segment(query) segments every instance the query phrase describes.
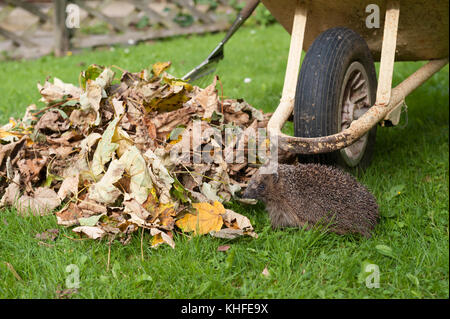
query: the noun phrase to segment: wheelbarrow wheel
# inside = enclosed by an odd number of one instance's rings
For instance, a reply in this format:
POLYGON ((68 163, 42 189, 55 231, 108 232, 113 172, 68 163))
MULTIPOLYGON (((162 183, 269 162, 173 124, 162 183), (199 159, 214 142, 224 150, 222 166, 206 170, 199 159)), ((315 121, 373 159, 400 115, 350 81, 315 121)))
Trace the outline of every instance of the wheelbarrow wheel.
MULTIPOLYGON (((294 123, 295 137, 316 137, 334 134, 350 126, 351 122, 357 119, 369 109, 375 103, 377 83, 375 67, 371 53, 364 39, 353 30, 342 27, 336 27, 328 30, 319 35, 313 43, 307 53, 302 64, 297 85, 294 112, 294 123)), ((343 149, 334 152, 311 156, 300 156, 299 160, 303 162, 316 162, 341 166, 346 169, 365 169, 370 163, 374 150, 376 131, 376 125, 355 143, 343 149)))

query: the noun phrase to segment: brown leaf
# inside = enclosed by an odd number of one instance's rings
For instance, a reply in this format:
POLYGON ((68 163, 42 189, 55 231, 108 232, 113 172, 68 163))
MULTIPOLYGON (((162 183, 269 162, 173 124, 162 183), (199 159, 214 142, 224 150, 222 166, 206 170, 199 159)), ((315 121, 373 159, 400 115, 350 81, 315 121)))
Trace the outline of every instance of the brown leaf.
POLYGON ((70 123, 68 119, 64 119, 59 111, 53 109, 48 111, 40 118, 35 127, 36 130, 49 130, 55 132, 62 132, 68 130, 70 126, 70 123))
POLYGON ((7 144, 6 145, 0 144, 0 168, 4 167, 3 162, 3 161, 9 157, 11 161, 14 161, 19 152, 24 146, 27 139, 27 136, 23 136, 19 141, 7 144))
POLYGON ((250 220, 246 217, 233 211, 229 209, 226 209, 224 214, 223 215, 223 219, 225 223, 226 223, 228 227, 232 227, 237 229, 246 230, 253 230, 250 220))
POLYGON ((25 216, 30 213, 37 215, 44 215, 48 213, 54 209, 61 204, 61 202, 56 192, 49 188, 45 187, 41 187, 36 189, 34 195, 31 196, 27 195, 22 195, 19 199, 16 207, 21 215, 25 216))
POLYGON ((118 160, 113 160, 110 164, 107 171, 103 177, 96 183, 89 188, 89 198, 99 203, 108 204, 113 204, 116 200, 122 193, 114 184, 118 182, 122 177, 125 168, 123 164, 118 160))
POLYGON ((92 226, 81 226, 74 228, 72 231, 85 234, 87 236, 92 239, 97 239, 101 238, 106 234, 104 230, 98 227, 92 226))
POLYGON ((228 245, 222 245, 224 246, 219 246, 217 249, 217 251, 224 252, 229 250, 230 248, 230 246, 228 245))
POLYGON ((47 240, 54 241, 57 237, 59 233, 59 230, 57 229, 49 229, 41 233, 36 234, 35 237, 36 239, 43 240, 47 240))
POLYGON ((33 181, 39 174, 44 166, 46 165, 47 161, 47 157, 42 157, 44 158, 22 159, 17 162, 17 165, 21 174, 24 178, 26 182, 33 181))
POLYGON ((88 128, 88 124, 89 125, 95 121, 97 116, 95 110, 91 109, 84 110, 80 109, 76 109, 71 112, 71 113, 69 117, 70 122, 75 126, 82 128, 88 128))
POLYGON ((211 231, 210 234, 211 236, 219 238, 229 239, 233 239, 244 235, 244 231, 240 229, 228 228, 223 228, 225 229, 221 229, 218 231, 211 231))
POLYGON ((82 200, 78 203, 78 207, 83 210, 83 212, 87 211, 91 213, 92 214, 106 213, 107 211, 106 207, 103 205, 96 202, 95 201, 88 198, 82 200))
POLYGON ((161 113, 155 116, 151 120, 151 122, 155 127, 158 139, 166 140, 167 136, 172 132, 172 130, 181 125, 186 125, 191 119, 191 115, 196 114, 199 108, 194 105, 188 105, 177 110, 170 112, 161 113))
POLYGON ((124 201, 123 204, 125 208, 124 212, 131 214, 133 214, 144 222, 151 216, 149 212, 138 202, 135 199, 131 198, 131 199, 124 201))
POLYGON ((43 86, 39 84, 37 85, 40 93, 42 96, 42 101, 49 103, 54 101, 61 100, 65 96, 70 96, 74 98, 79 98, 82 92, 80 88, 74 86, 74 85, 62 82, 61 80, 55 77, 53 84, 47 81, 45 82, 43 86))
POLYGON ((203 118, 211 118, 214 112, 219 112, 218 107, 218 97, 216 88, 217 78, 218 77, 215 77, 213 83, 203 90, 194 98, 202 107, 204 109, 203 118))
POLYGON ((79 175, 74 176, 65 178, 58 192, 58 197, 62 200, 64 200, 67 196, 71 195, 75 195, 75 197, 78 193, 78 189, 79 175))
POLYGON ((20 176, 18 172, 16 172, 14 177, 6 189, 6 190, 4 194, 0 201, 0 207, 2 207, 8 205, 14 205, 15 201, 19 198, 20 194, 20 176))
POLYGON ((71 226, 79 224, 78 219, 84 217, 82 211, 75 203, 71 202, 70 204, 61 210, 55 213, 57 220, 58 225, 69 226, 71 226))
POLYGON ((56 294, 58 299, 67 299, 72 297, 72 295, 78 293, 78 289, 76 288, 69 288, 67 289, 60 289, 56 290, 56 294))

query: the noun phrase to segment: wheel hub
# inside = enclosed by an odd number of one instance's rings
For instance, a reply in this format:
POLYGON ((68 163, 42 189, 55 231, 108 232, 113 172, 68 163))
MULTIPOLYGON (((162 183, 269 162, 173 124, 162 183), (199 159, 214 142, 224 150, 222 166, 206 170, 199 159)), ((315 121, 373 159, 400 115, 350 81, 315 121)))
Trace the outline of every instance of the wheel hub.
MULTIPOLYGON (((347 70, 345 75, 341 90, 340 104, 339 121, 341 131, 349 127, 351 123, 359 118, 371 107, 369 83, 368 77, 364 67, 360 62, 353 62, 347 70)), ((351 167, 357 166, 363 156, 368 140, 368 132, 353 144, 345 148, 340 150, 341 154, 347 165, 351 167)))

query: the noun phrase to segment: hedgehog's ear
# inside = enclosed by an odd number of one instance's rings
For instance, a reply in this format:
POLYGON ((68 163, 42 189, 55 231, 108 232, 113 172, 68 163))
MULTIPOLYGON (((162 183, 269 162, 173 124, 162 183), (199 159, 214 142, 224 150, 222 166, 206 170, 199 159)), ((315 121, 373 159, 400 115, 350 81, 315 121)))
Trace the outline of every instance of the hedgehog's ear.
POLYGON ((278 180, 278 163, 273 161, 269 161, 260 167, 259 172, 262 175, 270 176, 273 182, 277 182, 278 180))

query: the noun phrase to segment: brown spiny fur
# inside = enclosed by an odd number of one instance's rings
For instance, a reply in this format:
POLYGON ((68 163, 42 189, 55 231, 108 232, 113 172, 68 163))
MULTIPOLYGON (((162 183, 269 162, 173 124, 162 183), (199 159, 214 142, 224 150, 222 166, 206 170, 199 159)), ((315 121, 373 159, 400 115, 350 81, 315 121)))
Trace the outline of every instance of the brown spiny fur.
POLYGON ((376 224, 379 215, 376 200, 372 194, 351 175, 337 168, 318 164, 305 164, 291 165, 279 164, 275 174, 261 174, 261 169, 252 177, 247 188, 244 193, 244 197, 258 199, 265 203, 273 227, 301 227, 305 225, 309 228, 318 223, 328 226, 330 230, 339 234, 354 233, 359 233, 367 237, 371 236, 370 232, 376 224))

